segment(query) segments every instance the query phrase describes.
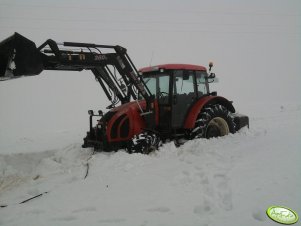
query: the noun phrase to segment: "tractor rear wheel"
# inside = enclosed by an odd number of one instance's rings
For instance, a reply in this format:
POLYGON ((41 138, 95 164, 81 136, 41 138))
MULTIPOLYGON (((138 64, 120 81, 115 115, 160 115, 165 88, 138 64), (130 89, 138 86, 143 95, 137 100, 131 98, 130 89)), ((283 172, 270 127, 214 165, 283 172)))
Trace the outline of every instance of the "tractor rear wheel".
POLYGON ((192 132, 192 137, 195 138, 206 138, 208 139, 214 137, 218 137, 227 135, 230 133, 235 133, 235 126, 234 119, 231 113, 232 112, 229 112, 227 108, 219 104, 215 104, 204 108, 199 114, 195 124, 195 127, 192 132))
POLYGON ((128 149, 129 153, 137 153, 148 154, 158 149, 159 148, 160 140, 160 139, 155 133, 145 132, 146 133, 142 133, 134 137, 130 143, 128 149))

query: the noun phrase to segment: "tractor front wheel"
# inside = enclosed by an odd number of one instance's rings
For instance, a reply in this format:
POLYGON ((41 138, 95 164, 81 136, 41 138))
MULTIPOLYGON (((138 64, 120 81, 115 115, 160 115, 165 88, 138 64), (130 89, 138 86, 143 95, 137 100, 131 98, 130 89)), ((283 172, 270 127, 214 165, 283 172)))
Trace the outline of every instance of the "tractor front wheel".
POLYGON ((128 148, 128 152, 131 153, 139 153, 148 154, 158 149, 160 144, 160 138, 154 133, 149 132, 145 132, 134 137, 130 143, 128 148))
POLYGON ((223 106, 219 104, 215 104, 204 108, 199 114, 195 124, 195 127, 192 132, 192 138, 206 138, 208 139, 214 137, 218 137, 227 135, 230 133, 235 133, 235 126, 234 119, 232 115, 228 110, 228 109, 223 106))

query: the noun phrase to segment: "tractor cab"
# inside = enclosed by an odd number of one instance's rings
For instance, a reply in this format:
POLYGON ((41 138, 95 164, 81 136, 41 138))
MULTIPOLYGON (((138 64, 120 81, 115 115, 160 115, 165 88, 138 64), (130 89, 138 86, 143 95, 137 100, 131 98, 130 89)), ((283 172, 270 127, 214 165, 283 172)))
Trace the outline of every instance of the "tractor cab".
POLYGON ((149 90, 158 102, 159 110, 159 130, 169 132, 172 130, 181 130, 184 126, 186 117, 190 109, 194 104, 198 100, 204 96, 208 96, 210 92, 208 82, 209 77, 206 68, 198 65, 176 64, 166 64, 152 67, 148 67, 140 69, 140 73, 145 83, 149 90))

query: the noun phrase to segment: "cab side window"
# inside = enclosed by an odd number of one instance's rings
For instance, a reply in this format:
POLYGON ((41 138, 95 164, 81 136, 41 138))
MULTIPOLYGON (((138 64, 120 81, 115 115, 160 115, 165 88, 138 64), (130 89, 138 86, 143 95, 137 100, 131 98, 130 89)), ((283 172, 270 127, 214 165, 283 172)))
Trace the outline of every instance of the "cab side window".
POLYGON ((163 75, 165 76, 158 76, 158 92, 162 93, 162 92, 167 95, 169 94, 169 77, 171 76, 167 75, 163 75))
POLYGON ((189 71, 177 70, 174 73, 173 95, 180 95, 185 94, 190 96, 194 96, 195 95, 194 84, 194 75, 193 71, 189 71))
POLYGON ((196 80, 197 84, 198 94, 199 97, 207 93, 208 93, 208 83, 207 85, 206 80, 207 72, 203 71, 196 71, 196 80))

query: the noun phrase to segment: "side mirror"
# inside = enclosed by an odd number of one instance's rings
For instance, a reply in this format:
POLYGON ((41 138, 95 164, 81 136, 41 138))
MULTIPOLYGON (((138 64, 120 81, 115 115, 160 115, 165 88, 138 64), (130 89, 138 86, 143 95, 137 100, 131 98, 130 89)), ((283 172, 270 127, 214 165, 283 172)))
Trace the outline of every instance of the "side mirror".
POLYGON ((207 77, 208 83, 215 83, 219 82, 218 78, 216 77, 215 73, 210 73, 207 77))
POLYGON ((215 73, 210 73, 210 76, 209 74, 208 79, 214 79, 216 77, 215 73))

